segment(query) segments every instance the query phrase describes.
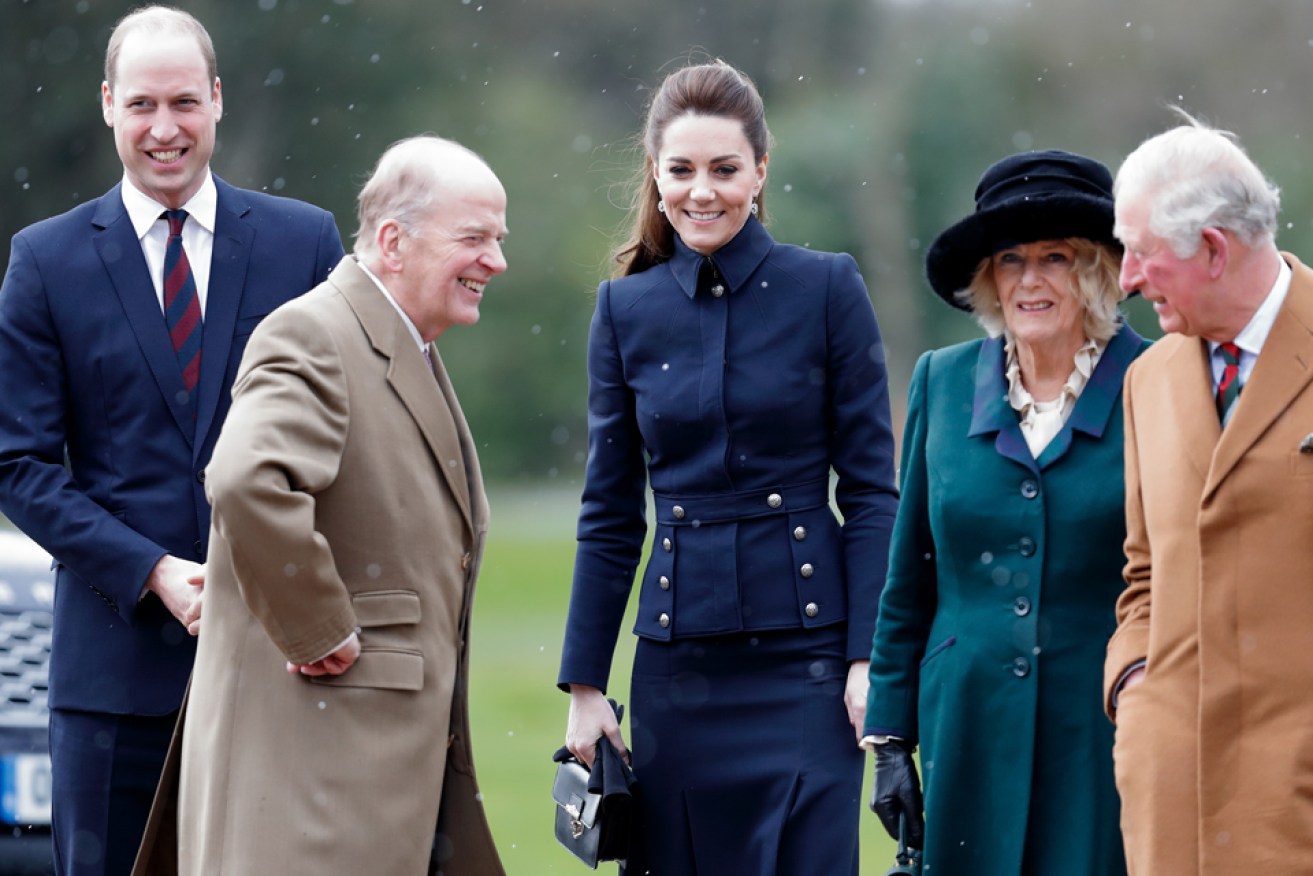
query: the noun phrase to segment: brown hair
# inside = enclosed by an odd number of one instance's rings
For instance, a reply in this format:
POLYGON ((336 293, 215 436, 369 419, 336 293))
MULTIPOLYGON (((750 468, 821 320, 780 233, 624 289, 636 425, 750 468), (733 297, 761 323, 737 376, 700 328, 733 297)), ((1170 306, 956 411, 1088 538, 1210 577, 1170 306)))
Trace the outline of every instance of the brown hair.
POLYGON ((174 33, 191 35, 196 39, 207 69, 207 73, 211 87, 217 78, 217 62, 212 40, 206 29, 195 17, 184 11, 170 7, 158 5, 150 5, 135 10, 118 21, 111 33, 106 53, 104 75, 112 91, 115 78, 117 62, 123 42, 132 31, 141 30, 149 34, 174 33))
MULTIPOLYGON (((633 180, 630 209, 631 225, 629 234, 615 254, 618 277, 635 274, 671 259, 675 249, 673 228, 658 209, 660 198, 655 182, 654 169, 666 129, 674 121, 689 114, 728 118, 741 122, 745 137, 752 148, 754 164, 760 162, 771 146, 771 137, 766 125, 763 102, 754 84, 746 75, 721 60, 709 63, 686 66, 667 76, 652 98, 642 133, 643 161, 633 180)), ((760 219, 765 220, 764 191, 757 198, 760 219)))

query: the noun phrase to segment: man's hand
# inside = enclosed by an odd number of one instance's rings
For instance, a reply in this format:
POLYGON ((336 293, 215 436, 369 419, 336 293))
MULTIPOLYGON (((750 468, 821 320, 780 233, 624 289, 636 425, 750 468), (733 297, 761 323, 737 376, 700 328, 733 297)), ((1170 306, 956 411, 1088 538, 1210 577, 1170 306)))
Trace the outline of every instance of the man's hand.
POLYGON ((886 831, 895 840, 899 839, 900 818, 905 821, 907 846, 920 850, 924 847, 924 822, 922 789, 912 756, 912 746, 901 740, 891 739, 875 745, 875 773, 870 807, 878 817, 886 831))
POLYGON ((287 672, 294 674, 298 673, 307 676, 342 675, 358 660, 361 650, 358 635, 353 632, 343 645, 325 657, 309 664, 297 664, 290 662, 286 663, 287 672))
POLYGON ((146 580, 144 589, 156 594, 170 612, 187 630, 193 637, 198 634, 201 614, 205 566, 167 554, 159 559, 146 580))

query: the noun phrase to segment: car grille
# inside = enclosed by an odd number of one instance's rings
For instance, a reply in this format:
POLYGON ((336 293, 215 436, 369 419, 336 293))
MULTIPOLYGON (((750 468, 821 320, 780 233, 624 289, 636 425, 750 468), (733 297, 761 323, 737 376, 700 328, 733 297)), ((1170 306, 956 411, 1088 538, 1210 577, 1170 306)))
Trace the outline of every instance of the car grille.
POLYGON ((51 612, 37 609, 23 610, 0 607, 0 725, 46 723, 48 692, 48 668, 51 646, 53 617, 51 612))

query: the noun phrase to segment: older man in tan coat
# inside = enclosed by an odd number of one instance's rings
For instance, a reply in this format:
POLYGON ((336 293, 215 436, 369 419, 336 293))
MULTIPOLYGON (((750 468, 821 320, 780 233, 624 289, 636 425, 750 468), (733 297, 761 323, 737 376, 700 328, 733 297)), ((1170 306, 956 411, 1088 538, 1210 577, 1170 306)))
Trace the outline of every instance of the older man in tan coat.
POLYGON ((233 408, 206 474, 214 514, 206 605, 197 661, 170 773, 161 789, 137 872, 192 874, 359 874, 475 876, 503 873, 474 784, 466 709, 467 638, 471 599, 484 543, 487 509, 474 444, 433 342, 449 326, 474 324, 486 284, 504 269, 505 193, 491 170, 471 152, 449 141, 425 136, 401 142, 385 153, 361 194, 356 254, 343 260, 324 284, 270 316, 250 340, 234 390, 233 408))
POLYGON ((1313 873, 1313 271, 1274 246, 1279 194, 1231 137, 1191 121, 1145 142, 1125 160, 1116 180, 1116 232, 1126 246, 1122 285, 1145 294, 1168 334, 1130 367, 1125 389, 1128 588, 1118 604, 1119 627, 1109 645, 1105 679, 1109 714, 1117 721, 1115 760, 1128 862, 1132 876, 1313 873))

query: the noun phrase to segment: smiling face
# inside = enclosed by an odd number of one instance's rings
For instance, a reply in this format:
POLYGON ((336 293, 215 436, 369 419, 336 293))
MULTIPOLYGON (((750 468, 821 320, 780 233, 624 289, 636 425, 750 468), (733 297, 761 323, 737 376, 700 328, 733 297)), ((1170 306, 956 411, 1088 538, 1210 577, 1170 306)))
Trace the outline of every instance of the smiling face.
POLYGON ((660 150, 654 162, 656 184, 665 208, 665 216, 684 243, 696 252, 709 255, 731 240, 743 227, 751 213, 751 201, 759 193, 766 178, 767 155, 756 158, 739 121, 726 117, 687 114, 673 121, 665 129, 660 150))
POLYGON ((113 89, 106 83, 101 87, 105 123, 113 128, 116 146, 130 184, 168 208, 180 208, 197 192, 203 183, 214 147, 216 125, 223 114, 219 80, 210 80, 200 46, 192 35, 178 32, 153 33, 138 30, 126 36, 118 57, 113 89))
POLYGON ((1021 343, 1033 346, 1052 346, 1058 349, 1077 349, 1084 341, 1084 312, 1073 288, 1075 249, 1061 239, 1028 243, 1001 250, 990 258, 1003 320, 1010 334, 1021 343))
POLYGON ((506 196, 502 186, 489 169, 472 163, 466 178, 443 189, 429 217, 410 232, 394 227, 398 268, 388 288, 427 343, 453 325, 472 325, 479 320, 479 308, 487 282, 508 267, 501 248, 506 235, 506 196))
POLYGON ((1207 268, 1207 250, 1202 244, 1188 259, 1178 256, 1167 241, 1150 231, 1148 209, 1143 198, 1131 204, 1117 202, 1115 232, 1125 247, 1119 283, 1128 292, 1138 291, 1151 303, 1164 332, 1229 340, 1234 336, 1217 329, 1226 321, 1214 298, 1207 268))

